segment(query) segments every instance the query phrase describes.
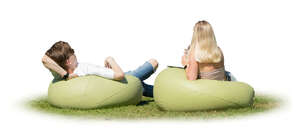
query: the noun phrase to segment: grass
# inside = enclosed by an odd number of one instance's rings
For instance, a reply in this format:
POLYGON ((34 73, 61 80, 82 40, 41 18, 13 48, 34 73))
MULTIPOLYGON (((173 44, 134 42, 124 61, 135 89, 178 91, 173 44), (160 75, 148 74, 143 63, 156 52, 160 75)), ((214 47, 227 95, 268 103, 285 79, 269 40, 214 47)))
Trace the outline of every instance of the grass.
POLYGON ((49 104, 46 97, 40 97, 35 99, 28 102, 29 107, 43 112, 52 113, 65 116, 69 116, 89 118, 110 120, 111 119, 126 119, 130 120, 149 119, 204 119, 227 118, 233 118, 238 117, 255 114, 271 110, 279 106, 280 102, 277 98, 271 96, 261 95, 256 95, 254 103, 252 107, 241 108, 237 108, 218 110, 213 110, 193 112, 178 112, 162 111, 157 108, 157 106, 152 98, 148 98, 144 97, 143 98, 140 104, 136 105, 123 106, 110 108, 96 109, 87 110, 77 109, 68 109, 58 108, 53 106, 49 104))

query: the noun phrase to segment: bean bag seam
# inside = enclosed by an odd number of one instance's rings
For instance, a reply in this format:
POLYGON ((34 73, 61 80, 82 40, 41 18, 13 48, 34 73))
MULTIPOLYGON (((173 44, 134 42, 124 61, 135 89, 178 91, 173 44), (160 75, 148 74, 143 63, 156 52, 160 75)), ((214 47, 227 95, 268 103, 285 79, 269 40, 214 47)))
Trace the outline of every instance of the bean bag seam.
MULTIPOLYGON (((101 101, 102 104, 99 104, 99 106, 101 106, 109 99, 119 94, 121 94, 120 91, 129 87, 126 86, 124 87, 123 87, 118 90, 112 95, 106 98, 101 101)), ((136 87, 137 87, 137 86, 136 85, 136 87)))

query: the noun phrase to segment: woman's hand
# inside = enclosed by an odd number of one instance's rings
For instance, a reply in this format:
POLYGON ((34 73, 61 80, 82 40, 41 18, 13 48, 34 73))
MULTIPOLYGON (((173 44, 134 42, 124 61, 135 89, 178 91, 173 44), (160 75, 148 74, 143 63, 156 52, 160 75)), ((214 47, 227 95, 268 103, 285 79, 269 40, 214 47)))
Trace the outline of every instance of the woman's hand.
POLYGON ((184 54, 181 59, 182 66, 186 66, 188 63, 188 55, 187 57, 188 53, 188 49, 184 49, 184 54))
POLYGON ((184 55, 187 55, 188 54, 188 50, 190 49, 184 49, 184 55))
POLYGON ((182 66, 186 66, 188 64, 187 60, 187 56, 185 55, 183 55, 181 59, 181 62, 182 66))

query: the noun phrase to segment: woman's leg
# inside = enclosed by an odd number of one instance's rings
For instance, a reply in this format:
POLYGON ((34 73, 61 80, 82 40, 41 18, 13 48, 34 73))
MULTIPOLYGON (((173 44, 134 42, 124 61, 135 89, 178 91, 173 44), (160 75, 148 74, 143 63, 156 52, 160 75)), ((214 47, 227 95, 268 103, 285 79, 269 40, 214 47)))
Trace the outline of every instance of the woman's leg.
POLYGON ((126 72, 125 74, 130 75, 132 75, 140 79, 142 83, 143 87, 143 95, 149 97, 153 97, 153 86, 151 85, 145 84, 143 81, 150 77, 155 71, 157 69, 158 65, 158 64, 157 60, 153 59, 151 59, 147 61, 141 66, 140 66, 136 69, 135 70, 126 72))

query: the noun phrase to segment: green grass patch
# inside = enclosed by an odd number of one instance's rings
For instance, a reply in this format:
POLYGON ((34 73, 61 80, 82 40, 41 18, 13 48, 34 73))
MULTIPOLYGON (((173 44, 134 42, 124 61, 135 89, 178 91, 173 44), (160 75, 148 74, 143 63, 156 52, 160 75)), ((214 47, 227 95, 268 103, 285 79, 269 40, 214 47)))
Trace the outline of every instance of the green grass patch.
POLYGON ((43 112, 52 113, 65 116, 72 116, 97 119, 127 119, 131 120, 146 119, 206 119, 225 118, 229 118, 238 117, 255 114, 262 112, 268 111, 275 108, 279 106, 281 101, 275 97, 264 95, 257 95, 255 98, 254 103, 252 107, 241 108, 237 108, 218 110, 212 110, 193 112, 177 112, 163 111, 159 110, 153 99, 144 97, 143 98, 140 104, 136 105, 123 106, 117 107, 85 110, 81 109, 72 109, 58 108, 53 106, 49 104, 46 97, 41 97, 28 101, 29 107, 43 112))

